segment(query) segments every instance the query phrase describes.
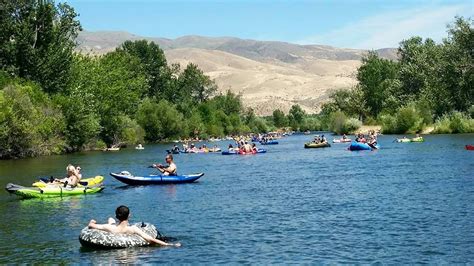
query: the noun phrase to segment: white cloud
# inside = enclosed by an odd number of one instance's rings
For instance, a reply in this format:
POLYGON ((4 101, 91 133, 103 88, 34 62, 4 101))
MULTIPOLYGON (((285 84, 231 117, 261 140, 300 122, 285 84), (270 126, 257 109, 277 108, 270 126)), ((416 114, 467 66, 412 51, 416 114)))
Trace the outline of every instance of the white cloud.
POLYGON ((473 5, 452 5, 450 6, 442 6, 392 11, 365 18, 361 20, 341 28, 335 29, 325 34, 309 37, 298 42, 302 44, 326 44, 341 47, 368 49, 375 49, 389 47, 397 47, 400 41, 416 35, 426 38, 431 38, 439 42, 446 34, 446 25, 453 21, 455 15, 472 16, 473 10, 473 5))

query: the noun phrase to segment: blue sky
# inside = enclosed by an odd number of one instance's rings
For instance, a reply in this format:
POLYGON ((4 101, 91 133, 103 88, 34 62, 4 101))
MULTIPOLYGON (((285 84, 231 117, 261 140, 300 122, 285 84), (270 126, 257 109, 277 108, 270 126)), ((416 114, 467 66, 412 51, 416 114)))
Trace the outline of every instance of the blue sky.
POLYGON ((363 0, 325 1, 239 0, 209 0, 205 1, 191 0, 161 1, 141 0, 137 1, 89 0, 73 0, 69 2, 80 15, 79 17, 84 29, 89 31, 110 30, 126 31, 144 36, 174 38, 186 35, 221 36, 230 36, 249 39, 283 41, 304 44, 322 44, 340 47, 372 49, 388 47, 397 47, 400 41, 414 35, 429 37, 439 41, 446 36, 446 24, 452 22, 455 15, 474 17, 474 0, 442 1, 401 0, 373 1, 363 0))

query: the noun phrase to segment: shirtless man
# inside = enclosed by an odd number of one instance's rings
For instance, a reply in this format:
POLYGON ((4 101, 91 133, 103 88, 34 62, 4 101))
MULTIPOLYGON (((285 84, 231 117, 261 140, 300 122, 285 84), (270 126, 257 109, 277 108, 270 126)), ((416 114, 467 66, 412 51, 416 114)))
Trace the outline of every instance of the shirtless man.
POLYGON ((123 205, 116 208, 116 217, 119 221, 119 225, 114 225, 115 221, 113 218, 109 218, 108 224, 97 224, 95 220, 90 220, 88 227, 91 229, 96 229, 110 232, 111 233, 132 234, 136 234, 143 238, 151 244, 158 244, 164 246, 174 246, 179 247, 182 245, 179 243, 173 244, 169 243, 153 238, 136 226, 129 226, 128 219, 130 215, 129 208, 123 205))
POLYGON ((164 166, 160 164, 153 164, 152 166, 157 169, 164 175, 174 176, 177 175, 177 167, 175 163, 173 161, 173 156, 170 154, 168 154, 165 158, 165 160, 168 165, 169 166, 164 166))

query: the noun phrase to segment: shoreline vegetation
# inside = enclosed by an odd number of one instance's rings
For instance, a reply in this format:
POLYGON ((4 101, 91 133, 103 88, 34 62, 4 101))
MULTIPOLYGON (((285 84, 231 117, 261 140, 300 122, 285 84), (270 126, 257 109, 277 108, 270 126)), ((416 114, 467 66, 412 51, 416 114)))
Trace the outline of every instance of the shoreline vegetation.
POLYGON ((319 114, 306 114, 299 105, 293 105, 288 114, 277 109, 269 117, 258 117, 251 108, 246 108, 241 96, 230 92, 218 93, 217 85, 196 65, 191 63, 186 66, 168 64, 164 52, 157 44, 145 40, 127 41, 113 51, 103 55, 80 54, 75 52, 77 33, 82 29, 76 13, 69 4, 38 1, 23 2, 7 1, 0 15, 2 26, 0 30, 0 159, 11 159, 99 149, 110 147, 188 138, 208 139, 268 132, 286 128, 297 131, 310 131, 329 130, 338 134, 358 132, 364 126, 381 125, 381 133, 419 133, 433 126, 433 133, 474 133, 474 74, 472 44, 474 40, 472 19, 457 18, 448 28, 448 36, 440 45, 429 39, 415 37, 402 41, 399 48, 399 62, 379 58, 373 51, 366 55, 357 73, 359 83, 356 87, 334 92, 319 114))

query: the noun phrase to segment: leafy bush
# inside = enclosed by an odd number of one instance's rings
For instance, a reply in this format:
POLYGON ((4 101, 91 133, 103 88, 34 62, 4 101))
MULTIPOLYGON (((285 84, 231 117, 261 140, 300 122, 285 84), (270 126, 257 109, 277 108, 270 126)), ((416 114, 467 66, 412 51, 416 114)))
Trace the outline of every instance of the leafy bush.
POLYGON ((470 116, 470 118, 474 119, 474 105, 473 105, 468 109, 468 113, 470 116))
POLYGON ((342 112, 338 111, 333 113, 330 116, 329 126, 330 130, 336 133, 337 134, 346 134, 354 132, 362 126, 362 122, 357 119, 353 118, 347 119, 346 115, 342 112))
POLYGON ((444 115, 439 119, 437 120, 435 124, 433 133, 443 134, 458 133, 474 133, 474 119, 470 118, 466 115, 462 113, 458 112, 454 112, 448 115, 444 115))
POLYGON ((322 127, 321 122, 318 118, 314 117, 306 117, 301 127, 301 130, 304 131, 310 130, 311 131, 317 131, 322 130, 322 127))
POLYGON ((36 85, 28 85, 12 84, 0 91, 0 159, 54 154, 58 154, 64 152, 66 147, 65 141, 63 137, 65 126, 63 117, 61 111, 57 109, 49 98, 36 85))
POLYGON ((183 116, 178 112, 174 106, 165 100, 162 100, 157 103, 151 100, 147 99, 139 107, 137 113, 137 118, 138 124, 146 131, 145 138, 149 141, 158 141, 174 137, 179 137, 179 136, 183 129, 183 116))
POLYGON ((409 104, 409 105, 399 108, 394 116, 388 114, 382 115, 380 119, 382 123, 382 132, 388 134, 395 134, 414 133, 418 132, 422 130, 424 126, 424 120, 420 113, 416 108, 414 104, 409 104))
POLYGON ((359 120, 355 118, 350 118, 345 122, 344 127, 344 131, 346 131, 342 133, 351 133, 356 131, 362 126, 362 122, 359 120))
POLYGON ((394 134, 398 132, 397 124, 397 120, 396 117, 388 114, 384 114, 386 115, 381 115, 379 120, 380 120, 382 127, 381 129, 384 134, 394 134))

